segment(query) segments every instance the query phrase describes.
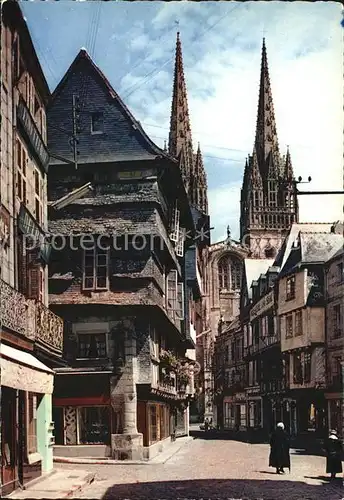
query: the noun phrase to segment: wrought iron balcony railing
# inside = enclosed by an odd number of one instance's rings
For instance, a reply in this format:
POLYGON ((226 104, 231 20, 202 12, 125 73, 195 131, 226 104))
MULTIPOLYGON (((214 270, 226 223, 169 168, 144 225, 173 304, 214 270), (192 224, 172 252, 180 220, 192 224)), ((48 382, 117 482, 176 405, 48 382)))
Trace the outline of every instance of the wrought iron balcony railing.
POLYGON ((13 288, 2 280, 0 280, 0 296, 1 306, 0 310, 2 326, 13 332, 17 333, 33 340, 34 338, 34 328, 30 328, 29 321, 30 318, 28 301, 23 294, 13 288))
POLYGON ((47 307, 42 303, 36 302, 36 340, 42 343, 47 346, 51 347, 60 353, 62 353, 63 341, 63 332, 64 326, 63 321, 60 317, 56 315, 47 307))
POLYGON ((2 326, 11 331, 43 345, 53 350, 58 354, 62 354, 63 338, 63 320, 52 312, 51 310, 42 303, 27 298, 22 294, 0 279, 0 301, 1 305, 0 310, 2 326))

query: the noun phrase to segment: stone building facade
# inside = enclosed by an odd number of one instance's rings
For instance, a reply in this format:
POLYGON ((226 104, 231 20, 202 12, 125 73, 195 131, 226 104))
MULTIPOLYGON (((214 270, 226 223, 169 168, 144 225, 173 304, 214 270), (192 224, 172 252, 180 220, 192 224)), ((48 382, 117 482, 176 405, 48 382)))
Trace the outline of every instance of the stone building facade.
POLYGON ((343 235, 331 232, 325 233, 296 231, 293 227, 289 236, 291 244, 289 251, 285 257, 285 262, 280 271, 278 282, 278 319, 280 326, 281 350, 284 359, 286 390, 284 396, 286 406, 284 416, 284 422, 291 435, 324 437, 327 430, 327 412, 325 396, 326 383, 325 292, 325 263, 343 247, 343 235))
POLYGON ((0 237, 0 257, 1 277, 0 284, 1 306, 0 314, 1 356, 1 497, 53 468, 53 439, 52 396, 54 380, 53 368, 61 363, 63 332, 63 321, 48 309, 47 269, 48 253, 45 237, 47 226, 47 168, 49 159, 46 143, 46 122, 45 109, 50 93, 31 40, 27 25, 17 2, 6 2, 2 5, 1 48, 1 116, 0 237))
MULTIPOLYGON (((148 137, 88 54, 82 49, 54 92, 48 114, 49 148, 57 159, 50 163, 49 187, 50 213, 49 229, 61 243, 53 249, 49 280, 49 295, 51 306, 65 321, 65 339, 64 356, 67 366, 58 370, 53 401, 57 440, 56 453, 80 455, 112 456, 119 459, 148 459, 155 455, 174 437, 188 433, 188 403, 193 393, 194 353, 200 295, 197 272, 202 247, 195 243, 195 223, 208 224, 203 197, 190 200, 192 188, 186 183, 191 166, 183 143, 181 150, 167 152, 157 147, 148 137), (69 164, 74 160, 67 141, 59 129, 72 128, 72 111, 73 95, 78 107, 79 121, 77 170, 69 164)), ((180 40, 178 36, 176 62, 179 73, 180 40)), ((172 115, 170 141, 172 149, 175 119, 172 115)))
POLYGON ((325 394, 327 402, 327 407, 328 425, 330 429, 336 429, 344 438, 343 376, 344 356, 343 316, 344 290, 343 257, 343 249, 341 249, 325 264, 325 300, 326 304, 325 309, 325 333, 326 337, 327 357, 326 361, 327 387, 325 394))

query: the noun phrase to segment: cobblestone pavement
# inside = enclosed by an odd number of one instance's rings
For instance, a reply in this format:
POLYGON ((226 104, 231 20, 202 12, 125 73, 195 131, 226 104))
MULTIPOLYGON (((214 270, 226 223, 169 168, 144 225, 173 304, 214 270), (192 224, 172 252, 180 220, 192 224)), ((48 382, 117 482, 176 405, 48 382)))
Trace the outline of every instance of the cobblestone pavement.
MULTIPOLYGON (((335 483, 329 483, 325 474, 325 457, 303 455, 293 450, 291 455, 292 465, 291 472, 287 471, 285 475, 276 475, 273 469, 268 467, 269 446, 262 444, 248 444, 231 440, 213 439, 195 439, 184 447, 164 464, 135 466, 123 465, 87 465, 88 471, 96 473, 96 480, 76 496, 78 498, 115 499, 130 500, 143 499, 190 500, 199 499, 258 500, 297 500, 344 499, 344 490, 340 479, 335 483)), ((57 464, 59 468, 70 469, 79 467, 75 465, 57 464)))

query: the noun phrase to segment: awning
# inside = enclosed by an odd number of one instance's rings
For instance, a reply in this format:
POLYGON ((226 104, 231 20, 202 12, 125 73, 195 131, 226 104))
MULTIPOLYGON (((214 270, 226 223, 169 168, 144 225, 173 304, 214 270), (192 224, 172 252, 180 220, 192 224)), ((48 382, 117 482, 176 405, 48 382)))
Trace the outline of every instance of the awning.
POLYGON ((31 354, 27 353, 6 345, 2 343, 0 347, 1 361, 1 385, 20 390, 37 393, 52 394, 53 390, 54 372, 31 354))

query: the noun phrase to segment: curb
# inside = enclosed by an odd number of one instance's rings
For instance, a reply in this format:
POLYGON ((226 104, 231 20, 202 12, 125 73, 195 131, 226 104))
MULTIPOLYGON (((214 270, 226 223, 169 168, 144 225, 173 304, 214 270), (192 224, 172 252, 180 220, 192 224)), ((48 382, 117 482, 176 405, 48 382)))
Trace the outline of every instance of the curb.
POLYGON ((147 466, 151 465, 164 464, 184 447, 185 445, 194 440, 195 437, 189 436, 190 439, 186 440, 185 442, 181 443, 179 447, 173 450, 171 454, 167 457, 165 459, 159 460, 159 454, 154 457, 150 460, 122 460, 89 458, 80 458, 68 457, 56 456, 53 458, 54 462, 59 463, 73 464, 104 465, 120 465, 124 466, 133 465, 143 465, 147 466))

